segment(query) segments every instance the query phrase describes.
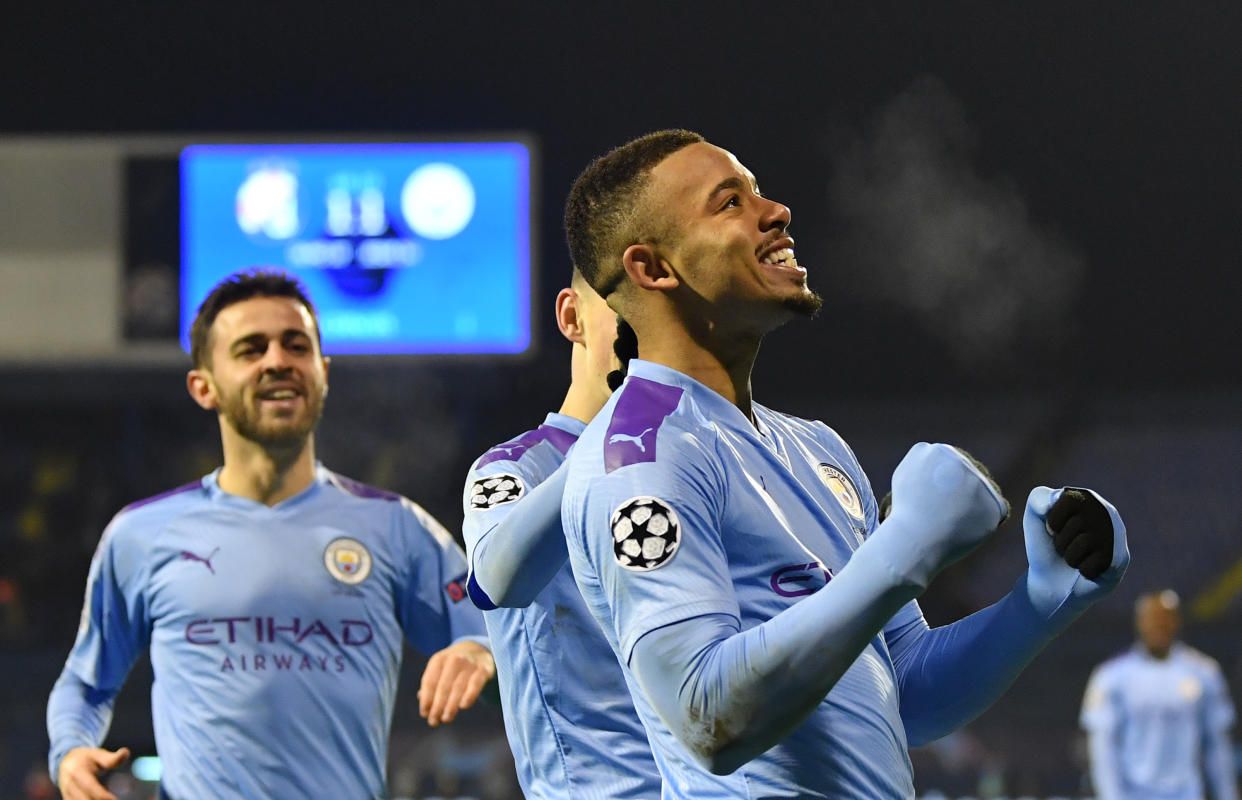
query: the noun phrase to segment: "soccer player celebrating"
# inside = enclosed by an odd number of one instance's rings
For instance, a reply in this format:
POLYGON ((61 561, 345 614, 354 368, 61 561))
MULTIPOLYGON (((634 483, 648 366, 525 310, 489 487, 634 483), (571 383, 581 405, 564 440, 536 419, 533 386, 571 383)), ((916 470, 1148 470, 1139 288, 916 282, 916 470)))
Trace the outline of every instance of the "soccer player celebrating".
POLYGON ((659 797, 661 780, 622 673, 597 623, 587 611, 568 564, 560 511, 567 471, 560 467, 570 446, 609 397, 607 377, 616 363, 612 353, 618 327, 615 315, 575 269, 571 286, 558 293, 556 308, 559 330, 572 343, 571 382, 560 411, 549 414, 541 426, 490 450, 476 461, 466 481, 464 533, 471 570, 468 586, 472 599, 483 609, 494 650, 507 732, 526 798, 615 800, 659 797))
POLYGON ((247 271, 217 284, 199 309, 191 330, 193 368, 186 379, 193 400, 218 414, 224 453, 223 467, 193 483, 124 508, 108 526, 92 562, 79 634, 49 701, 50 768, 65 798, 111 798, 97 775, 122 763, 129 752, 98 749, 110 722, 113 700, 139 652, 149 649, 155 676, 152 703, 156 741, 164 766, 160 796, 172 798, 384 797, 388 733, 405 635, 418 650, 431 655, 419 693, 420 711, 434 722, 446 721, 471 704, 494 671, 481 616, 453 582, 465 573, 465 558, 446 531, 417 504, 330 472, 314 460, 314 434, 327 390, 328 360, 322 354, 315 312, 301 285, 284 274, 247 271))
POLYGON ((1136 604, 1135 625, 1139 640, 1132 649, 1100 665, 1090 677, 1080 720, 1088 733, 1092 780, 1098 800, 1139 800, 1156 797, 1172 800, 1198 800, 1204 797, 1205 774, 1214 800, 1238 800, 1236 773, 1229 733, 1236 715, 1217 661, 1176 639, 1181 622, 1179 597, 1171 589, 1141 595, 1136 604))
POLYGON ((638 352, 625 382, 586 428, 570 454, 562 512, 571 564, 585 601, 617 654, 665 781, 666 798, 824 797, 869 799, 914 797, 908 747, 945 735, 986 708, 1051 638, 1118 582, 1128 561, 1123 525, 1113 508, 1089 490, 1036 488, 1029 495, 1023 519, 1029 567, 1012 592, 993 606, 951 625, 929 630, 914 600, 941 569, 962 557, 993 532, 1009 510, 998 490, 960 451, 946 445, 917 443, 894 471, 892 513, 880 524, 871 487, 848 446, 826 425, 776 413, 753 401, 749 378, 762 336, 796 314, 812 314, 820 304, 795 256, 788 209, 760 194, 753 175, 730 154, 688 131, 663 131, 632 141, 590 164, 575 183, 567 202, 566 225, 572 258, 596 290, 637 332, 638 352))

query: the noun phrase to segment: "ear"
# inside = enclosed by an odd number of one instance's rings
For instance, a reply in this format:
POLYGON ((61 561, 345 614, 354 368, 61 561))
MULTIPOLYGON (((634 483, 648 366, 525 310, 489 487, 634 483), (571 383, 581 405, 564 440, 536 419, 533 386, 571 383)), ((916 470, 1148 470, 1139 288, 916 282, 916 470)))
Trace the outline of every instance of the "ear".
POLYGON ((213 410, 218 408, 218 404, 214 385, 207 370, 196 368, 188 371, 186 381, 189 394, 200 407, 206 410, 213 410))
POLYGON ((650 244, 631 244, 624 252, 622 258, 623 267, 631 281, 639 288, 656 291, 667 291, 677 288, 681 282, 650 244))
POLYGON ((574 343, 585 344, 585 331, 583 321, 579 313, 579 294, 574 288, 565 287, 558 293, 555 303, 556 317, 559 330, 565 338, 574 343))
POLYGON ((331 361, 330 357, 323 356, 322 361, 324 373, 324 381, 323 396, 326 397, 328 392, 329 384, 329 370, 331 361))

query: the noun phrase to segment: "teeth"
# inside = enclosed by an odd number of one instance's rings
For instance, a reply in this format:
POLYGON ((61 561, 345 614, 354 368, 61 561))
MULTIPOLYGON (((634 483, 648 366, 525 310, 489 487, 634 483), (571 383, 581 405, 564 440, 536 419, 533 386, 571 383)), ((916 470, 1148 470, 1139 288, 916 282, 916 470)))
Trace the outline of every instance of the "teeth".
POLYGON ((279 390, 272 392, 267 395, 268 399, 281 400, 286 399, 290 399, 296 396, 296 393, 292 390, 279 390))
POLYGON ((792 248, 783 248, 768 254, 764 258, 762 262, 775 265, 778 264, 785 266, 799 266, 796 260, 795 254, 792 248))

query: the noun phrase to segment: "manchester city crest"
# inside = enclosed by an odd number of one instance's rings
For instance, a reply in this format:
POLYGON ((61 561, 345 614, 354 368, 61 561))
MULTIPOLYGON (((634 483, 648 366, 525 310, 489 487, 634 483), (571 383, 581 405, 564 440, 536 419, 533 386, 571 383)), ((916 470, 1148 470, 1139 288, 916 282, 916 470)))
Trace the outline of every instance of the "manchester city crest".
POLYGON ((865 514, 859 492, 849 477, 837 468, 827 463, 820 463, 817 468, 819 475, 835 498, 842 507, 851 517, 860 522, 864 522, 865 514))
POLYGON ((343 537, 336 539, 329 543, 324 552, 324 564, 330 575, 337 580, 348 585, 356 585, 367 579, 372 567, 372 557, 365 545, 353 538, 343 537))

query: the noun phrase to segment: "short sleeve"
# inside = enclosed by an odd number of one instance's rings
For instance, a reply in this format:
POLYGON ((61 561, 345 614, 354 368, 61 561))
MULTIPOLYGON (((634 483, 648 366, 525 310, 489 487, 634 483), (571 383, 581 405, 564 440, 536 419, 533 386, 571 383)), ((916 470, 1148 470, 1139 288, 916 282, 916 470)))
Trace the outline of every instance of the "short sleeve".
POLYGON ((120 688, 135 660, 149 646, 151 626, 145 592, 147 569, 145 549, 131 527, 132 522, 119 514, 105 530, 90 566, 79 630, 66 664, 82 681, 98 690, 113 691, 120 688))
POLYGON ((660 460, 629 465, 588 481, 581 503, 582 550, 607 603, 622 658, 628 663, 634 644, 646 633, 673 623, 708 614, 725 614, 737 619, 740 614, 720 533, 725 500, 725 484, 709 451, 687 433, 661 440, 660 460))
POLYGON ((400 573, 400 584, 396 589, 397 614, 406 637, 415 648, 425 655, 430 655, 464 637, 486 637, 486 631, 481 612, 466 599, 467 566, 464 553, 445 528, 421 507, 402 497, 396 525, 406 547, 406 563, 400 573))

